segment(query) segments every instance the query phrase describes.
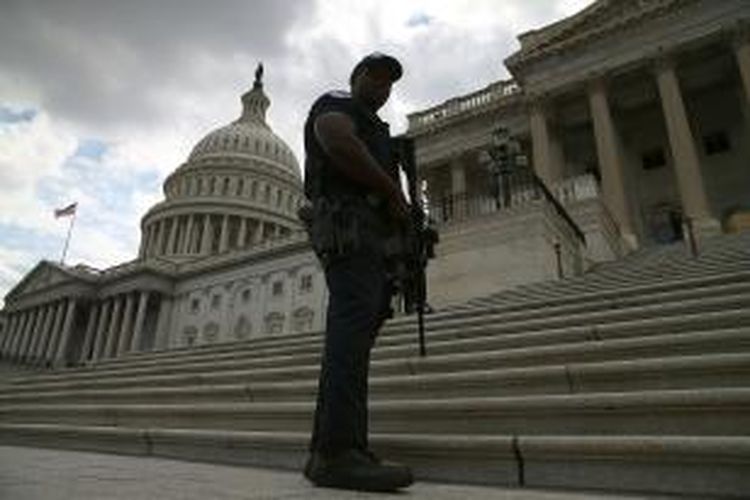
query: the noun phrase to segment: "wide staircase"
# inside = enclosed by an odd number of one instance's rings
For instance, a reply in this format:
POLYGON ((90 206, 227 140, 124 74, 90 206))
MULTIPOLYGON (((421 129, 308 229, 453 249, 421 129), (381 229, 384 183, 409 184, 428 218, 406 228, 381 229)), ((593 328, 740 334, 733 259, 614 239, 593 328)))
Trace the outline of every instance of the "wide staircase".
MULTIPOLYGON (((411 464, 420 479, 530 487, 692 495, 750 497, 750 233, 707 240, 698 257, 690 256, 682 244, 640 251, 622 260, 602 265, 583 276, 528 286, 476 300, 427 316, 427 357, 418 357, 414 317, 395 318, 384 327, 373 355, 370 392, 372 446, 379 454, 411 464)), ((0 389, 0 444, 81 449, 239 464, 300 469, 305 459, 317 381, 321 332, 185 349, 139 354, 80 368, 32 374, 6 374, 0 389)))

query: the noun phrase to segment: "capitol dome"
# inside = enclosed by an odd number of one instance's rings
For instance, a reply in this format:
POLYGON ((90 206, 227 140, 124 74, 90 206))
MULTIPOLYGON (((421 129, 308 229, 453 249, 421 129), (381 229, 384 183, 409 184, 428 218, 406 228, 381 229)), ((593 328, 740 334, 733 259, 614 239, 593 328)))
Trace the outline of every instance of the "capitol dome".
POLYGON ((279 239, 302 229, 295 212, 302 202, 303 192, 299 165, 291 149, 266 123, 266 114, 270 101, 262 87, 263 66, 259 64, 253 88, 242 96, 242 114, 237 120, 211 132, 198 142, 189 155, 187 161, 168 176, 164 183, 165 200, 152 207, 142 220, 141 258, 177 256, 204 256, 218 254, 259 244, 270 239, 279 239))

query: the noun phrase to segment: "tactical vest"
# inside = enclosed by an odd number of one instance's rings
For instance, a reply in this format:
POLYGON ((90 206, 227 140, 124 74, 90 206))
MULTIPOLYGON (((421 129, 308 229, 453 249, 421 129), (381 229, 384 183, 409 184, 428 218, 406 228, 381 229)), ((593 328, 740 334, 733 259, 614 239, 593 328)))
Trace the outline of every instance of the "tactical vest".
POLYGON ((382 121, 375 115, 351 98, 350 94, 342 92, 331 92, 322 96, 313 104, 305 124, 304 137, 306 154, 304 187, 306 197, 313 203, 299 214, 307 229, 314 250, 324 264, 332 258, 366 247, 381 246, 389 231, 385 203, 381 196, 347 178, 337 170, 315 136, 314 123, 318 116, 328 112, 344 113, 352 119, 357 137, 362 141, 383 170, 397 181, 398 173, 391 147, 388 124, 382 121))
POLYGON ((306 197, 313 202, 319 197, 323 196, 330 199, 353 196, 365 198, 368 194, 367 189, 350 180, 339 173, 318 141, 314 131, 314 122, 321 115, 328 112, 337 112, 345 114, 354 122, 356 136, 361 139, 370 153, 387 174, 397 181, 398 177, 390 142, 389 126, 366 108, 353 99, 349 93, 337 91, 324 94, 313 104, 306 121, 304 131, 304 141, 306 154, 304 187, 306 197))

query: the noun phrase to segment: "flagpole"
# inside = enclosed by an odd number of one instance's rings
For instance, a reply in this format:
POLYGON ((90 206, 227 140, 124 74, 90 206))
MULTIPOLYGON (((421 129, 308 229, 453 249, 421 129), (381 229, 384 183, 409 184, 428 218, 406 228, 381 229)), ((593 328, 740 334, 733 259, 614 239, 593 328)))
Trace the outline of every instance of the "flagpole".
POLYGON ((64 263, 67 252, 72 231, 73 227, 76 217, 76 211, 74 211, 72 215, 71 220, 67 234, 61 259, 60 264, 64 266, 64 263))

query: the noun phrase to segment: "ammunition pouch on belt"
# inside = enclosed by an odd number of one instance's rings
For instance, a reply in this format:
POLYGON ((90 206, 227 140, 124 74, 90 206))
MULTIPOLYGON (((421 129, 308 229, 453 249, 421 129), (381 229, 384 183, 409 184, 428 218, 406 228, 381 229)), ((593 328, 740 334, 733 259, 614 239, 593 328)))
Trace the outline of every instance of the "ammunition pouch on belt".
POLYGON ((340 196, 335 198, 327 197, 317 197, 311 205, 305 205, 299 210, 298 215, 304 224, 314 251, 324 265, 334 258, 344 256, 366 247, 374 247, 382 250, 384 239, 388 233, 387 221, 382 214, 381 201, 373 196, 363 197, 340 196))

